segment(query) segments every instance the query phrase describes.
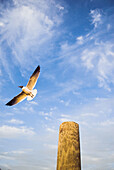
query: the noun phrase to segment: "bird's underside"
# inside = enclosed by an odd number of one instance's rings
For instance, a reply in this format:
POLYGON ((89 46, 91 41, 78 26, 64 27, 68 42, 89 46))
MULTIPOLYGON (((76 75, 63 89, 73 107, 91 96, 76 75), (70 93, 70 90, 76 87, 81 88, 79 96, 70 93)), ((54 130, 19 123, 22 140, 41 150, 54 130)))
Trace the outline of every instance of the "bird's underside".
POLYGON ((38 66, 33 73, 30 78, 28 82, 26 87, 20 86, 18 87, 22 88, 22 92, 20 93, 11 100, 5 105, 10 106, 11 106, 16 104, 22 101, 27 97, 27 100, 31 100, 32 99, 36 96, 37 92, 37 91, 35 88, 33 91, 33 89, 35 86, 40 73, 40 66, 38 66))

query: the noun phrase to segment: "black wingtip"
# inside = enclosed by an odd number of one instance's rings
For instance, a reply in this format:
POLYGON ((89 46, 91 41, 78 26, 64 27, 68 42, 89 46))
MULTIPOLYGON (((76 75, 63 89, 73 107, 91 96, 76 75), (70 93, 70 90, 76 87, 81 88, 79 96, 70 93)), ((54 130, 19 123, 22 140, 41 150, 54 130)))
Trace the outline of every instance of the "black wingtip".
POLYGON ((40 70, 40 66, 39 64, 37 68, 38 70, 39 72, 40 70))
POLYGON ((40 73, 40 65, 38 65, 34 72, 39 71, 40 73))
POLYGON ((39 64, 33 73, 31 77, 33 76, 38 72, 40 72, 40 67, 39 64))
POLYGON ((4 105, 9 106, 13 106, 11 104, 7 103, 4 105))
POLYGON ((13 99, 4 105, 9 106, 15 105, 14 104, 14 103, 13 99))

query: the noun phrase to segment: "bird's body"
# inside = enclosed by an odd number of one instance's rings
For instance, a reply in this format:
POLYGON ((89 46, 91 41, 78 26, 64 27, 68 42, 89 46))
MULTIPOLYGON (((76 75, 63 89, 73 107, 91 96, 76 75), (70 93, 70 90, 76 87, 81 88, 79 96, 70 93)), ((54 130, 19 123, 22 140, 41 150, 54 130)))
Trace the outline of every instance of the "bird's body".
POLYGON ((34 71, 27 84, 24 88, 24 86, 19 86, 22 90, 23 91, 16 96, 10 101, 5 105, 11 106, 18 103, 22 101, 27 97, 27 100, 31 100, 36 96, 37 92, 37 91, 35 88, 33 91, 33 89, 35 86, 40 73, 40 66, 38 66, 35 71, 34 71))
MULTIPOLYGON (((32 100, 33 99, 37 93, 37 89, 31 90, 28 89, 28 87, 22 87, 22 91, 28 96, 26 97, 29 97, 30 100, 30 96, 32 100)), ((27 99, 28 99, 28 98, 27 98, 27 99)))
POLYGON ((22 91, 27 95, 32 95, 32 90, 30 90, 26 87, 22 87, 22 91))

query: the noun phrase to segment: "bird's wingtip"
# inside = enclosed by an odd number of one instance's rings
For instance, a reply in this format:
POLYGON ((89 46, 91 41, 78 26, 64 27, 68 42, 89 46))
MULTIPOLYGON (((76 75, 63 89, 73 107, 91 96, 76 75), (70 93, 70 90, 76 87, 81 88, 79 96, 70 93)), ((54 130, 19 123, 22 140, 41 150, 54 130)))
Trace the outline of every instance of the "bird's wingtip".
POLYGON ((4 105, 9 106, 11 106, 7 103, 4 105))
POLYGON ((12 104, 13 103, 9 102, 4 105, 8 106, 12 106, 12 104))
POLYGON ((40 72, 40 65, 38 65, 38 68, 40 72))

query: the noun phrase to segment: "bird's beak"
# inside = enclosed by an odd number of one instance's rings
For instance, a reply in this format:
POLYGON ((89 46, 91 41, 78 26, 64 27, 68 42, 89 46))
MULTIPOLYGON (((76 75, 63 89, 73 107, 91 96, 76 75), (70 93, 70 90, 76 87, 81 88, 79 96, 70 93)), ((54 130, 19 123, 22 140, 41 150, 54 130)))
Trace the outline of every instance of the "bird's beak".
POLYGON ((19 88, 23 88, 23 86, 18 86, 19 88))

